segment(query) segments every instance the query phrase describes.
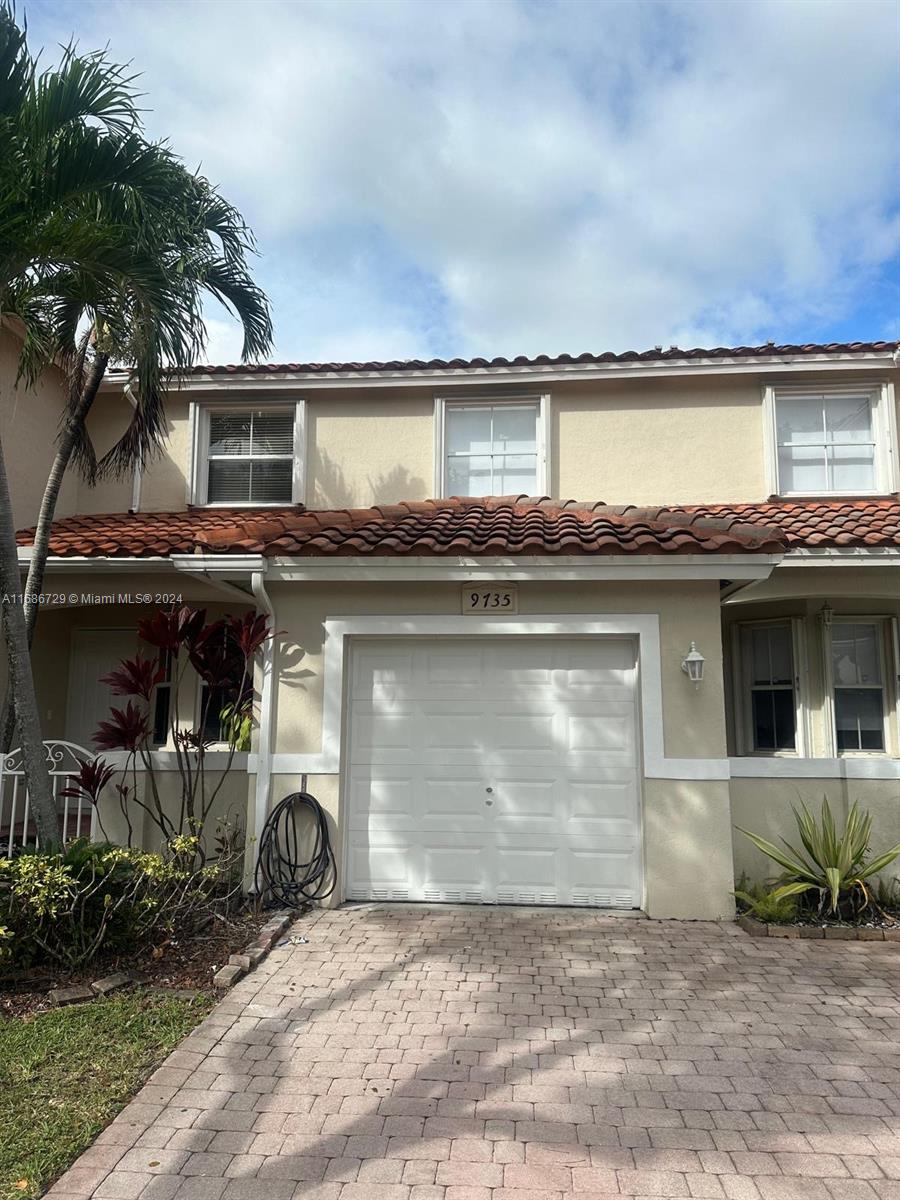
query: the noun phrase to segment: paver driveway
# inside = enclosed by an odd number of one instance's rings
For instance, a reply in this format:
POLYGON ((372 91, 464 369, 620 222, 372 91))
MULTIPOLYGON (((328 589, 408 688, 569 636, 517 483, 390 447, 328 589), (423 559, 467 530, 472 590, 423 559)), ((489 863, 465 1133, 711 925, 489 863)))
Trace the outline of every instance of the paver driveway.
POLYGON ((900 1193, 900 945, 753 940, 731 926, 628 919, 572 910, 372 905, 316 914, 293 927, 309 941, 278 949, 191 1035, 52 1192, 102 1200, 467 1200, 557 1200, 574 1192, 586 1197, 724 1197, 739 1200, 898 1200, 900 1193))

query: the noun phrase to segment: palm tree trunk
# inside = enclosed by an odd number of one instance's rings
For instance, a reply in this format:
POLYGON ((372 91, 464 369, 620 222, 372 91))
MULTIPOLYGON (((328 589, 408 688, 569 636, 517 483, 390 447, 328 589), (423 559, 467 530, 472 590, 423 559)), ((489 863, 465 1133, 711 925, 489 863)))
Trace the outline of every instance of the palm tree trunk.
POLYGON ((58 821, 44 749, 28 644, 14 526, 3 449, 0 441, 0 585, 4 600, 4 630, 10 674, 11 691, 14 698, 22 749, 25 777, 32 813, 40 840, 45 849, 58 844, 60 840, 58 821))
MULTIPOLYGON (((57 448, 42 498, 25 589, 25 623, 28 649, 32 647, 40 605, 35 599, 41 593, 48 555, 51 530, 62 482, 78 436, 94 401, 108 365, 108 355, 97 353, 85 380, 78 404, 69 415, 57 442, 57 448)), ((8 689, 0 719, 0 754, 12 748, 17 716, 14 692, 8 689)))

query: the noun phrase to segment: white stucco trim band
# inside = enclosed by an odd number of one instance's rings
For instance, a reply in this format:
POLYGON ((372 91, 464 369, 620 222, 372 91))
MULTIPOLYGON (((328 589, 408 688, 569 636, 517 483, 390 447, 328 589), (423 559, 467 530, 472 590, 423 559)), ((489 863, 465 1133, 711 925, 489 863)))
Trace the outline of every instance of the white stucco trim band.
MULTIPOLYGON (((494 637, 501 636, 566 637, 612 636, 637 638, 644 777, 664 779, 727 780, 729 775, 728 759, 680 759, 667 757, 664 750, 660 627, 658 614, 623 614, 594 619, 569 615, 523 618, 516 616, 479 619, 468 616, 417 616, 332 618, 325 621, 322 730, 322 747, 319 753, 295 754, 277 753, 272 756, 272 774, 332 775, 340 773, 343 723, 346 639, 354 637, 494 637)), ((248 770, 252 774, 259 768, 256 756, 250 755, 248 770)))
POLYGON ((753 757, 731 758, 730 771, 732 778, 793 779, 900 779, 900 758, 874 755, 870 756, 861 755, 835 758, 753 757))

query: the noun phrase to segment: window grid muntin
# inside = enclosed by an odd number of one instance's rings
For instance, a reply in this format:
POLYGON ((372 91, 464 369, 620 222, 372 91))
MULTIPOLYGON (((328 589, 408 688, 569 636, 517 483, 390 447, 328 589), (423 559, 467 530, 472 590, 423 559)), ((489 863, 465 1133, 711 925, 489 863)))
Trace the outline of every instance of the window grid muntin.
POLYGON ((480 458, 490 459, 490 491, 484 494, 493 496, 499 494, 494 491, 496 470, 495 459, 533 459, 534 493, 538 490, 540 471, 540 440, 539 436, 540 404, 533 402, 500 402, 496 403, 455 403, 446 405, 444 416, 444 492, 448 491, 451 459, 468 460, 480 458), (452 451, 447 448, 449 428, 453 413, 487 411, 490 415, 489 451, 452 451), (527 411, 534 415, 534 450, 526 452, 495 450, 495 414, 499 411, 527 411))
POLYGON ((885 634, 885 622, 883 618, 871 618, 849 616, 833 619, 828 641, 829 674, 832 698, 832 720, 835 751, 839 754, 859 754, 886 753, 888 748, 888 698, 886 688, 886 668, 884 638, 885 634), (866 682, 848 683, 837 683, 834 672, 834 629, 841 626, 862 626, 870 628, 873 632, 874 647, 879 675, 878 686, 866 682), (877 746, 865 746, 861 745, 863 732, 857 718, 857 739, 860 745, 845 747, 839 745, 840 738, 838 704, 838 694, 845 693, 862 692, 879 695, 880 701, 880 721, 878 727, 881 745, 877 746))
MULTIPOLYGON (((767 384, 765 390, 769 408, 770 466, 770 483, 776 495, 853 495, 886 494, 892 490, 893 469, 890 459, 894 437, 894 426, 887 406, 893 389, 882 384, 861 389, 837 385, 814 390, 793 385, 767 384), (793 446, 809 448, 819 446, 826 452, 829 447, 864 447, 871 450, 871 479, 869 486, 844 489, 831 487, 796 490, 787 488, 783 475, 781 454, 793 446), (864 442, 826 442, 826 407, 828 399, 855 399, 868 401, 870 439, 864 442), (778 418, 779 401, 798 400, 819 404, 822 413, 823 439, 821 443, 785 443, 779 435, 778 418)), ((833 484, 833 462, 829 463, 826 455, 826 471, 833 484)))
MULTIPOLYGON (((745 737, 752 753, 764 754, 797 753, 799 747, 800 723, 796 669, 796 651, 793 622, 789 619, 785 621, 758 622, 741 624, 738 628, 740 644, 740 667, 743 687, 749 700, 744 712, 745 737), (792 744, 765 746, 758 745, 756 718, 756 696, 771 696, 775 693, 789 693, 792 697, 791 711, 793 726, 792 744), (753 637, 761 632, 784 630, 787 634, 787 647, 789 658, 789 682, 773 682, 774 670, 772 666, 772 638, 767 636, 767 652, 769 660, 770 681, 758 683, 754 680, 753 661, 753 637)), ((773 699, 773 732, 775 732, 775 704, 773 699)))

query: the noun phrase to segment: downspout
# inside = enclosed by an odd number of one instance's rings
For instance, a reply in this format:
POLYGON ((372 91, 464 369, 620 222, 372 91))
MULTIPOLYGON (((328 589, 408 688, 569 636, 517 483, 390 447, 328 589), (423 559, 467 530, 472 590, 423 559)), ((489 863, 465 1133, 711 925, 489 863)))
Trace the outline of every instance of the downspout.
MULTIPOLYGON (((132 495, 130 511, 135 513, 140 512, 143 470, 142 462, 138 461, 134 464, 132 490, 132 495)), ((125 384, 123 391, 126 397, 134 409, 138 408, 131 382, 125 384)))
POLYGON ((276 682, 276 637, 274 627, 275 614, 271 599, 266 591, 264 571, 254 571, 251 576, 251 587, 259 609, 272 621, 272 633, 264 644, 258 732, 257 765, 253 828, 254 852, 245 858, 245 884, 248 891, 252 890, 255 882, 255 865, 259 846, 270 804, 274 734, 275 730, 274 714, 276 682))

